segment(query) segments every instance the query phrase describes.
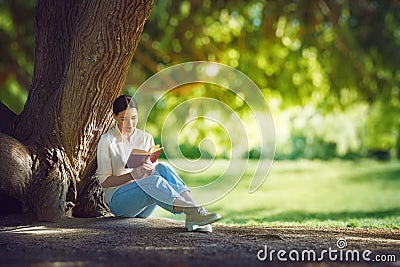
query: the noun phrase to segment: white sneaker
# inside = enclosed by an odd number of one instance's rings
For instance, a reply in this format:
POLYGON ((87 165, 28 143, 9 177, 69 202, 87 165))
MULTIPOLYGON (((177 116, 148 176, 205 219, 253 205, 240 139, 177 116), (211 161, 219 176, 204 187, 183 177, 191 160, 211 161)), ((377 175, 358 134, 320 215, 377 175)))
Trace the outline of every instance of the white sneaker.
POLYGON ((202 226, 213 223, 221 219, 220 215, 216 213, 212 213, 208 212, 205 208, 201 207, 184 207, 184 212, 186 215, 185 227, 190 231, 195 231, 193 230, 197 229, 202 226))
POLYGON ((212 233, 213 230, 211 225, 209 224, 202 226, 194 226, 194 230, 193 231, 197 232, 208 233, 212 233))

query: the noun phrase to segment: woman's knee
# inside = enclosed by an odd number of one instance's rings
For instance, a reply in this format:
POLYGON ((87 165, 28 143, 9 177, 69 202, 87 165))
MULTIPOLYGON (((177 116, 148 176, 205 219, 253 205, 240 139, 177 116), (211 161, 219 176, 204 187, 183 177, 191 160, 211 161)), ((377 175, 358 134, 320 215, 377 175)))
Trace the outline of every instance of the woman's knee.
POLYGON ((163 170, 170 170, 171 168, 169 164, 164 162, 159 162, 156 167, 157 172, 158 171, 163 170))
POLYGON ((144 186, 148 185, 151 186, 155 186, 164 183, 168 182, 161 176, 159 175, 152 175, 147 177, 146 177, 138 181, 137 182, 139 186, 144 186))

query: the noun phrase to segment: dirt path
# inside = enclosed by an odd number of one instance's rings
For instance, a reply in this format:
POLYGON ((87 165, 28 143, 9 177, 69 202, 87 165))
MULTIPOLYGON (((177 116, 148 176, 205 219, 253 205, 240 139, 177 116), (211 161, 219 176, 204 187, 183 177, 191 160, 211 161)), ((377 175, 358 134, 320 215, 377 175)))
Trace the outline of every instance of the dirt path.
POLYGON ((0 217, 0 266, 212 266, 294 266, 338 266, 345 265, 362 266, 377 265, 376 256, 390 260, 395 257, 397 262, 380 263, 379 266, 400 266, 400 230, 336 228, 287 227, 229 227, 215 225, 213 234, 187 232, 183 227, 183 222, 154 218, 144 219, 98 218, 78 219, 68 218, 58 223, 43 223, 33 222, 29 218, 13 217, 0 217), (372 262, 368 262, 362 257, 363 252, 370 255, 363 255, 372 262), (357 252, 361 260, 356 260, 357 252), (316 261, 312 260, 315 252, 316 261), (323 257, 324 262, 317 261, 323 257), (265 261, 258 260, 257 253, 260 258, 265 261), (340 249, 346 243, 347 247, 340 249), (288 261, 284 262, 285 257, 288 261))

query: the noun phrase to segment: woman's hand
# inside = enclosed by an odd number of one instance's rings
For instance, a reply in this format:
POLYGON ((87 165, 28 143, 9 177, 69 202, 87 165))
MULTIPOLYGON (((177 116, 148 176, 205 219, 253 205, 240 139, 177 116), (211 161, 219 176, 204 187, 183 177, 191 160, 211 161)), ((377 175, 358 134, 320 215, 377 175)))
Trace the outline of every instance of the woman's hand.
POLYGON ((131 173, 133 180, 138 180, 146 177, 152 174, 153 171, 155 170, 156 164, 151 162, 152 161, 148 160, 145 162, 140 166, 132 170, 131 173))
POLYGON ((143 163, 141 167, 145 170, 146 176, 152 175, 150 174, 155 170, 156 164, 151 162, 149 158, 147 161, 143 163))
POLYGON ((138 167, 133 169, 130 173, 134 181, 137 180, 139 180, 145 177, 146 171, 142 166, 140 166, 138 167))

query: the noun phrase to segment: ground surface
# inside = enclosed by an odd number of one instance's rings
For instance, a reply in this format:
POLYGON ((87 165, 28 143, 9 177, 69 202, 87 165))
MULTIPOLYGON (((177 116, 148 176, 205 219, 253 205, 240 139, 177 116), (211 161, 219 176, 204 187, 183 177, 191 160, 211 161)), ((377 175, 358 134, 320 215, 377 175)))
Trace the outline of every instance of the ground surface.
POLYGON ((69 218, 57 223, 37 223, 27 217, 10 216, 0 218, 0 266, 7 266, 272 266, 340 266, 345 264, 355 266, 400 266, 400 230, 337 228, 289 227, 231 227, 216 225, 213 233, 195 233, 184 230, 182 222, 156 218, 143 219, 99 218, 77 219, 69 218), (289 260, 285 262, 278 260, 277 253, 273 253, 273 263, 270 256, 266 257, 264 253, 267 248, 269 256, 272 250, 284 250, 287 254, 280 254, 281 258, 285 258, 289 260), (376 256, 392 261, 395 256, 397 262, 376 263, 376 256), (315 251, 317 259, 323 257, 324 261, 313 262, 311 251, 315 251), (368 250, 373 251, 366 256, 371 262, 364 261, 361 254, 368 250), (258 260, 257 253, 266 260, 262 261, 258 260), (356 255, 350 253, 359 253, 360 261, 356 260, 356 255), (289 254, 294 259, 299 255, 297 260, 290 260, 289 254), (347 241, 347 247, 340 249, 343 245, 347 241), (322 250, 328 250, 323 255, 322 250), (303 254, 305 261, 301 261, 303 254))

